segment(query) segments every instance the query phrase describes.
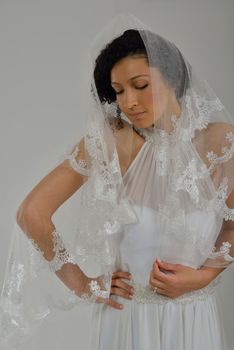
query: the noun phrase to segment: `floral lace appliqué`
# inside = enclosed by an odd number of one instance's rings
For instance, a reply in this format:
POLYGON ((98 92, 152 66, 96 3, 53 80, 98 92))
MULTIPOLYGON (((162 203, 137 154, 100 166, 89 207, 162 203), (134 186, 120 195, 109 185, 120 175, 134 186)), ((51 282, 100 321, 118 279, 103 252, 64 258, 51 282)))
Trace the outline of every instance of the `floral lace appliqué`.
POLYGON ((49 262, 50 267, 53 272, 54 272, 60 269, 64 264, 69 263, 76 264, 75 258, 67 251, 63 242, 60 236, 56 230, 55 229, 52 233, 52 237, 54 246, 53 248, 53 252, 55 252, 54 258, 50 261, 49 262))
POLYGON ((216 165, 220 163, 225 162, 231 159, 234 153, 234 135, 231 131, 226 134, 226 138, 230 143, 231 144, 230 148, 226 147, 223 147, 222 150, 223 156, 218 157, 213 151, 211 151, 207 153, 207 157, 211 164, 209 168, 209 172, 211 173, 216 165))
POLYGON ((206 97, 198 95, 194 89, 191 89, 189 94, 185 96, 185 109, 184 116, 175 120, 174 125, 175 130, 180 139, 185 142, 190 141, 194 136, 196 130, 201 130, 207 127, 210 120, 210 116, 212 112, 216 111, 220 111, 224 108, 221 102, 217 97, 213 100, 208 100, 206 97), (194 103, 196 108, 192 107, 194 103), (182 125, 188 126, 183 128, 182 125))
POLYGON ((118 155, 116 150, 114 150, 111 156, 106 150, 107 146, 103 140, 105 139, 103 133, 103 127, 99 125, 92 125, 92 123, 89 127, 89 132, 86 137, 86 147, 89 154, 91 158, 91 162, 95 171, 95 191, 96 189, 95 198, 97 198, 109 202, 115 206, 118 195, 118 187, 122 182, 122 178, 119 165, 118 155))
POLYGON ((90 290, 94 295, 98 297, 107 298, 108 294, 108 292, 104 290, 101 290, 101 288, 97 281, 96 280, 92 280, 89 284, 90 288, 90 290))
POLYGON ((229 254, 232 246, 229 242, 223 242, 221 246, 219 251, 216 250, 216 247, 214 247, 212 252, 209 257, 209 258, 217 260, 218 259, 219 261, 221 257, 223 259, 227 262, 230 263, 234 261, 234 256, 232 256, 229 254))
POLYGON ((215 208, 218 212, 226 221, 230 220, 234 221, 234 208, 228 208, 228 206, 226 204, 226 200, 228 196, 228 178, 226 177, 224 177, 217 191, 216 199, 215 204, 215 208))
MULTIPOLYGON (((175 147, 176 140, 174 132, 170 134, 165 131, 166 130, 160 129, 155 129, 150 130, 137 128, 134 128, 137 132, 140 135, 148 142, 153 144, 157 151, 155 154, 156 160, 156 167, 158 176, 163 176, 168 174, 171 161, 175 159, 174 151, 175 147)), ((170 117, 173 119, 174 116, 170 117)))
POLYGON ((38 253, 40 255, 38 255, 40 259, 39 261, 40 265, 44 265, 47 262, 49 265, 50 269, 54 272, 60 269, 64 264, 69 263, 75 264, 77 263, 75 257, 69 253, 68 252, 65 247, 64 243, 61 238, 56 229, 52 232, 53 247, 53 251, 55 254, 52 260, 48 261, 46 260, 44 256, 44 252, 40 249, 37 243, 33 239, 29 239, 29 240, 38 253))
POLYGON ((199 190, 196 181, 209 175, 208 171, 205 165, 203 164, 200 165, 200 169, 198 169, 198 164, 195 158, 193 158, 185 169, 182 174, 178 179, 176 185, 176 191, 183 190, 187 191, 189 193, 190 197, 195 203, 199 203, 199 190))
POLYGON ((89 174, 89 172, 87 168, 87 162, 85 160, 81 159, 77 162, 76 158, 80 151, 78 145, 77 145, 71 155, 68 156, 68 159, 71 166, 74 170, 81 174, 85 176, 88 176, 89 174))

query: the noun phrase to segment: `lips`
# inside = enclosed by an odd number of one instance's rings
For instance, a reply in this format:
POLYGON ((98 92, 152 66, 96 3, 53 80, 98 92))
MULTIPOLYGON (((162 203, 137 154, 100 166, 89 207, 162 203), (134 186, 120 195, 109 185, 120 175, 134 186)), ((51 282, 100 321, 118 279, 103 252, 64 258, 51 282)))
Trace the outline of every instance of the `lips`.
POLYGON ((137 120, 137 119, 141 119, 145 117, 144 116, 145 112, 138 112, 140 113, 131 114, 132 117, 137 120))
POLYGON ((129 115, 135 117, 143 114, 144 112, 143 110, 142 112, 138 112, 132 113, 129 115))

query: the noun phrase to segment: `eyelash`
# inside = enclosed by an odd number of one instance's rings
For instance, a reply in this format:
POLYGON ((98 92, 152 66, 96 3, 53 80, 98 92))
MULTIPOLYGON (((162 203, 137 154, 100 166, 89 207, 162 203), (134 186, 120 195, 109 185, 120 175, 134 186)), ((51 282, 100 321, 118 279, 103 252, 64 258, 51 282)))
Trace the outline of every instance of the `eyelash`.
MULTIPOLYGON (((147 84, 141 87, 136 87, 136 89, 140 89, 141 90, 147 87, 149 85, 147 84)), ((123 91, 119 91, 121 92, 116 92, 115 91, 116 95, 122 94, 123 91)))

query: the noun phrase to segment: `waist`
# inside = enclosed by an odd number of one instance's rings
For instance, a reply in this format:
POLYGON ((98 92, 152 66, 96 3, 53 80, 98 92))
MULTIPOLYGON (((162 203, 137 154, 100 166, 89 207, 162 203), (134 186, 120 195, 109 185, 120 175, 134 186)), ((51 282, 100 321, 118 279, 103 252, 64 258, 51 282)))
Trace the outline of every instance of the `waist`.
POLYGON ((150 286, 144 286, 140 284, 132 283, 134 290, 134 295, 132 299, 139 303, 143 303, 164 304, 169 303, 182 304, 186 304, 198 301, 206 300, 209 296, 213 295, 216 289, 216 285, 220 283, 220 276, 219 276, 210 283, 210 284, 203 288, 186 293, 176 298, 171 298, 154 292, 150 286))

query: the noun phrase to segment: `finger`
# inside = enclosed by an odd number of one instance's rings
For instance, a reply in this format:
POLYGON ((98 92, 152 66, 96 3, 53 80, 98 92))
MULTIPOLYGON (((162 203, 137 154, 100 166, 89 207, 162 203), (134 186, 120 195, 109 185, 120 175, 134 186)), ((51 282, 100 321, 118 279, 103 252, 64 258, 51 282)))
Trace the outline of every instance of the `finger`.
POLYGON ((112 284, 112 286, 116 286, 125 290, 132 293, 134 292, 134 290, 132 286, 124 282, 123 280, 119 279, 113 279, 112 282, 111 286, 112 284))
POLYGON ((166 281, 160 281, 156 276, 156 279, 153 273, 151 273, 149 281, 150 286, 160 288, 166 290, 167 288, 167 283, 164 282, 166 281))
POLYGON ((157 292, 156 290, 155 294, 158 294, 166 297, 167 296, 167 292, 163 289, 159 288, 157 288, 157 292))
POLYGON ((110 294, 113 295, 113 294, 116 295, 120 296, 126 299, 131 300, 133 297, 133 293, 122 289, 117 287, 111 287, 111 289, 110 294))
POLYGON ((127 271, 116 271, 112 273, 112 278, 123 278, 130 279, 132 278, 131 274, 127 271))
POLYGON ((149 282, 150 286, 159 288, 163 290, 166 290, 167 289, 167 285, 166 284, 162 282, 157 280, 158 279, 151 278, 149 282))
POLYGON ((167 296, 168 292, 168 291, 161 287, 157 284, 158 285, 154 284, 153 285, 151 284, 149 285, 152 290, 155 294, 159 294, 162 295, 167 296))
POLYGON ((178 264, 174 264, 165 262, 160 260, 161 261, 157 261, 158 263, 159 268, 161 267, 166 270, 171 271, 178 271, 180 269, 180 265, 178 264))
POLYGON ((157 262, 153 264, 152 277, 162 282, 167 283, 169 279, 169 275, 166 274, 159 270, 159 268, 157 262))
POLYGON ((124 305, 123 307, 123 304, 118 303, 115 301, 111 299, 108 299, 105 303, 105 304, 110 306, 116 309, 123 309, 124 305))

